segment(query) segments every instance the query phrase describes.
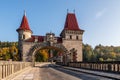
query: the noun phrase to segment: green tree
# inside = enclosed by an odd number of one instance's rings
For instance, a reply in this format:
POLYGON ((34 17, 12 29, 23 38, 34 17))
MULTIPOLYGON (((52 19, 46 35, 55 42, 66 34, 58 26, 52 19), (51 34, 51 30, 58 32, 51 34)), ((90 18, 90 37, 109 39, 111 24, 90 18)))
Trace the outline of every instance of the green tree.
POLYGON ((114 60, 115 62, 116 54, 115 52, 110 52, 108 56, 109 56, 110 60, 111 58, 113 62, 114 60))
POLYGON ((4 57, 5 60, 10 60, 11 59, 11 55, 7 52, 4 57))
POLYGON ((104 61, 103 58, 99 58, 99 61, 104 61))
POLYGON ((89 61, 89 62, 92 61, 93 54, 93 50, 91 46, 87 44, 85 45, 83 45, 83 61, 86 61, 84 62, 89 61))
POLYGON ((120 61, 120 53, 118 54, 116 54, 116 59, 114 60, 119 61, 120 61))

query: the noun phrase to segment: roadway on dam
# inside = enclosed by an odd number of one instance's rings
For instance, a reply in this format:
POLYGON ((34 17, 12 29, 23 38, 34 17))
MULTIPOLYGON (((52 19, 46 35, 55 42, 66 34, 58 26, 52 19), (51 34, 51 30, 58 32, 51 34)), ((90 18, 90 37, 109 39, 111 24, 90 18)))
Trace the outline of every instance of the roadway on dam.
POLYGON ((74 71, 66 69, 60 66, 58 66, 54 64, 37 64, 36 66, 29 69, 21 73, 17 76, 16 76, 11 80, 113 80, 108 78, 107 78, 99 76, 97 76, 85 73, 79 72, 74 71))

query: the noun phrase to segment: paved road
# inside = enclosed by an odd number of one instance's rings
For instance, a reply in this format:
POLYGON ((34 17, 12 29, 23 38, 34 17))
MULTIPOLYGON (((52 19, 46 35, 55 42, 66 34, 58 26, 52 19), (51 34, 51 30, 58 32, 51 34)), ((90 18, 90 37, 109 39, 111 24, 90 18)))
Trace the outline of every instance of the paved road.
POLYGON ((30 70, 23 73, 18 76, 15 76, 17 77, 11 80, 112 80, 107 78, 96 76, 95 76, 88 74, 77 72, 69 70, 64 69, 60 67, 54 66, 56 65, 48 64, 42 65, 42 66, 38 64, 38 65, 30 70))
POLYGON ((82 80, 78 78, 67 74, 53 68, 57 68, 52 65, 45 65, 41 67, 39 65, 37 66, 35 67, 38 68, 39 68, 39 72, 40 72, 39 76, 39 80, 82 80))

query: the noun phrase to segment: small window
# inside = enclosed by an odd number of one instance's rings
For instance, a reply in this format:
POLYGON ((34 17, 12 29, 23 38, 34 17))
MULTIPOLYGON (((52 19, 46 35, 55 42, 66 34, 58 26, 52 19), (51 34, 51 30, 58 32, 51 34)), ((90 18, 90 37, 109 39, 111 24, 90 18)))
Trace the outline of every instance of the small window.
POLYGON ((25 35, 23 33, 23 39, 25 39, 25 35))
POLYGON ((72 35, 70 35, 70 39, 72 39, 72 35))
POLYGON ((76 40, 80 39, 78 38, 80 37, 76 36, 76 40))

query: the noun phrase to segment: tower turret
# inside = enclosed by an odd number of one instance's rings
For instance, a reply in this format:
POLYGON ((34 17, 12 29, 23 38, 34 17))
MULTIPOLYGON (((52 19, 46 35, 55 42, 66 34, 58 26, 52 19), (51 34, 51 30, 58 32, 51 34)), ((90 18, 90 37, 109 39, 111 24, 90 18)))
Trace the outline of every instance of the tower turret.
POLYGON ((26 15, 26 13, 24 13, 20 26, 16 31, 18 32, 18 52, 20 60, 22 60, 22 50, 23 52, 22 48, 23 44, 22 44, 24 40, 26 40, 30 38, 31 38, 32 32, 32 30, 31 30, 29 25, 28 22, 26 15))
POLYGON ((84 30, 82 30, 80 29, 76 18, 75 13, 67 13, 66 19, 65 23, 64 28, 61 33, 60 36, 62 37, 63 45, 65 45, 65 46, 68 50, 72 50, 72 48, 77 50, 77 54, 76 61, 82 61, 82 37, 84 30))
POLYGON ((26 13, 24 13, 21 23, 20 27, 16 30, 18 33, 19 38, 18 36, 19 40, 19 41, 24 40, 31 38, 32 32, 32 30, 31 30, 29 25, 28 22, 26 15, 26 13))

